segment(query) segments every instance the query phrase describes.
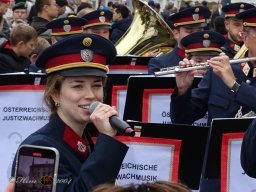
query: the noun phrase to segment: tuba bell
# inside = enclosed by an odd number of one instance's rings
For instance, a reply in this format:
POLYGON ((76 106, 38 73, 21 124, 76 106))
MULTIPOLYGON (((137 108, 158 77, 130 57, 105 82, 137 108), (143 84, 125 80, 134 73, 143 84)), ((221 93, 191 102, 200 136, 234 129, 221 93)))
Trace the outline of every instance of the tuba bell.
POLYGON ((176 42, 173 38, 172 31, 166 22, 161 18, 159 14, 144 2, 140 0, 132 0, 132 3, 134 11, 134 15, 132 23, 128 29, 120 39, 116 42, 115 46, 118 54, 123 56, 127 55, 144 56, 149 56, 150 52, 156 49, 159 49, 160 55, 171 51, 176 42))

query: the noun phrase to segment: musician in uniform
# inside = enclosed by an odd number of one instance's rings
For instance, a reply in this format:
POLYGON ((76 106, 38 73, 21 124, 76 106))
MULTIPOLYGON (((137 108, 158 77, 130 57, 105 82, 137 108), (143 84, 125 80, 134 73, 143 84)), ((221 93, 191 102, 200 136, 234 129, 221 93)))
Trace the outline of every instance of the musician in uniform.
MULTIPOLYGON (((104 93, 103 88, 105 80, 107 76, 108 69, 106 65, 109 61, 114 59, 116 55, 116 50, 113 44, 108 40, 100 36, 92 34, 79 34, 68 37, 44 50, 39 56, 36 62, 37 66, 45 69, 47 76, 44 99, 51 112, 50 121, 45 126, 29 136, 21 143, 24 144, 53 147, 59 151, 60 156, 57 179, 70 181, 70 183, 56 183, 56 192, 62 192, 81 191, 86 192, 91 190, 93 186, 109 182, 114 182, 119 172, 123 160, 129 147, 114 138, 117 132, 110 124, 109 119, 112 115, 117 115, 115 108, 102 103, 104 93), (100 131, 95 146, 86 127, 91 123, 100 131), (89 108, 90 104, 95 101, 100 102, 90 115, 89 108)), ((13 171, 15 167, 15 161, 14 159, 13 171)))
MULTIPOLYGON (((256 178, 256 142, 255 138, 256 134, 256 124, 255 120, 254 120, 245 133, 242 145, 241 152, 241 163, 242 167, 247 175, 251 177, 256 178)), ((243 13, 239 14, 239 16, 244 22, 243 38, 245 39, 245 44, 248 49, 248 52, 246 53, 248 57, 256 56, 256 8, 253 8, 243 13), (254 50, 254 55, 253 53, 254 50)), ((255 76, 256 67, 256 63, 254 61, 253 65, 249 65, 250 69, 249 68, 249 75, 255 76), (250 74, 251 70, 253 74, 250 74)), ((248 95, 249 98, 255 99, 252 95, 248 95)), ((251 94, 255 93, 255 89, 251 90, 251 94)), ((256 82, 253 78, 252 82, 250 83, 255 84, 256 82)), ((254 99, 251 104, 256 103, 254 99)), ((255 113, 254 116, 256 116, 255 113)))
MULTIPOLYGON (((200 31, 192 33, 193 34, 188 35, 181 40, 181 44, 185 51, 186 57, 186 59, 191 60, 191 62, 196 63, 201 63, 206 62, 211 58, 218 55, 222 52, 221 47, 222 46, 223 46, 225 42, 225 38, 220 34, 216 32, 208 30, 203 30, 205 31, 200 31)), ((207 69, 202 69, 204 70, 197 70, 197 72, 193 75, 201 75, 205 74, 206 70, 207 69)))
POLYGON ((62 39, 71 35, 83 33, 83 28, 86 23, 86 20, 82 18, 74 17, 73 17, 69 16, 71 17, 60 18, 53 20, 46 24, 46 27, 51 30, 51 43, 53 44, 57 42, 58 41, 62 40, 62 39))
MULTIPOLYGON (((196 88, 192 89, 192 84, 194 77, 192 71, 176 74, 176 82, 177 86, 171 97, 171 107, 170 105, 172 122, 186 124, 191 124, 195 121, 203 117, 208 110, 208 124, 210 124, 213 118, 225 118, 240 117, 252 112, 256 112, 256 102, 255 104, 256 96, 256 61, 247 61, 249 62, 231 64, 228 56, 222 53, 219 56, 211 58, 208 62, 210 67, 196 88)), ((252 57, 256 57, 256 32, 255 28, 256 24, 256 8, 253 8, 238 14, 237 15, 238 18, 243 20, 243 26, 242 38, 245 45, 248 49, 246 56, 250 58, 252 57)), ((201 191, 214 192, 220 191, 220 181, 218 180, 204 180, 201 187, 200 186, 201 191)), ((188 66, 191 64, 189 60, 185 60, 178 63, 182 67, 188 66)))
POLYGON ((226 40, 224 47, 223 45, 223 50, 229 58, 233 58, 240 49, 243 44, 243 42, 242 38, 240 34, 243 28, 243 21, 235 17, 235 15, 239 13, 254 7, 253 5, 246 3, 231 3, 233 4, 229 4, 222 7, 222 12, 224 13, 225 19, 225 27, 227 31, 226 40))
POLYGON ((84 26, 84 33, 87 33, 96 34, 106 38, 107 39, 111 38, 110 37, 111 22, 113 17, 113 13, 111 11, 105 10, 95 10, 97 11, 93 11, 81 17, 87 20, 87 22, 84 26))
POLYGON ((164 55, 154 58, 151 59, 148 64, 148 72, 149 74, 153 74, 154 72, 158 71, 162 68, 164 68, 178 65, 179 61, 180 61, 185 57, 185 53, 180 43, 181 39, 186 36, 194 32, 201 31, 207 26, 206 22, 206 18, 208 18, 210 14, 210 13, 209 9, 202 6, 197 6, 195 7, 191 7, 179 12, 169 16, 168 18, 168 22, 171 28, 172 28, 173 38, 176 40, 177 44, 172 51, 164 55))

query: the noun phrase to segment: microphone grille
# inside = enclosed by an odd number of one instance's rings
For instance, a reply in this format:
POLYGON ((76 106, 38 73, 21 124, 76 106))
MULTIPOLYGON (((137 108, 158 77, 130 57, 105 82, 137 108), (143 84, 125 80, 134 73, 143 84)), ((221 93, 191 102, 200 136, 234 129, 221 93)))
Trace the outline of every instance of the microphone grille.
POLYGON ((98 101, 95 101, 91 103, 89 107, 89 112, 90 114, 93 113, 93 112, 99 103, 98 101))

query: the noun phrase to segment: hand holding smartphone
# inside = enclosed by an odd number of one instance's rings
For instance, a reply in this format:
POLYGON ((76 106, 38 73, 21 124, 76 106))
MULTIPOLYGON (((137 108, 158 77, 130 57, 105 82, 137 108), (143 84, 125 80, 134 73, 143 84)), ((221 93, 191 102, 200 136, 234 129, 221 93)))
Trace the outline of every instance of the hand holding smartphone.
POLYGON ((57 175, 59 160, 59 153, 57 149, 51 147, 47 147, 31 145, 21 145, 18 150, 16 159, 15 176, 15 192, 29 192, 33 191, 40 192, 55 192, 56 190, 57 175))

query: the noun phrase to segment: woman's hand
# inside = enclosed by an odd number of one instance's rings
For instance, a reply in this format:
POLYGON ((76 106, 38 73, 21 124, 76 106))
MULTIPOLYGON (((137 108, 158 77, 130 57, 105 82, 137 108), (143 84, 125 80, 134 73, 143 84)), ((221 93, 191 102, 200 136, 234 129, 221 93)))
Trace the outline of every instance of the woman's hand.
POLYGON ((90 119, 96 127, 100 133, 103 133, 112 137, 114 137, 115 136, 117 132, 116 129, 115 129, 111 127, 109 119, 111 116, 118 115, 118 112, 117 112, 115 107, 112 107, 108 105, 101 103, 99 103, 96 107, 92 114, 91 113, 90 119))

